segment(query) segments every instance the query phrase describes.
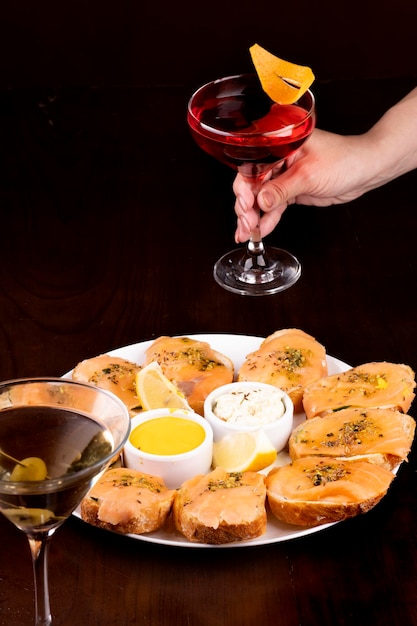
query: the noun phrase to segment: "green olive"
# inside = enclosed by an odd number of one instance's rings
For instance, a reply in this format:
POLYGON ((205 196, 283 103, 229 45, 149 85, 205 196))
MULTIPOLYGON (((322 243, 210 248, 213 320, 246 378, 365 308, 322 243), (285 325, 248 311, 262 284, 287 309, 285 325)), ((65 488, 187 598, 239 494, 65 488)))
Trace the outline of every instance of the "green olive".
POLYGON ((41 458, 35 457, 29 457, 22 460, 20 464, 16 464, 10 476, 10 480, 18 482, 27 481, 43 481, 47 476, 47 468, 45 462, 41 458))

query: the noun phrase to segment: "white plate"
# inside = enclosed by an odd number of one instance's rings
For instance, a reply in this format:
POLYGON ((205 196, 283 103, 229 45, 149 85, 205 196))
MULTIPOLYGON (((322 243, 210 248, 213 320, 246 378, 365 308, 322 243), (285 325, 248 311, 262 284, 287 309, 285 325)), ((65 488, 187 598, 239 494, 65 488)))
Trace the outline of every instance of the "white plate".
MULTIPOLYGON (((327 524, 311 528, 295 526, 281 522, 268 513, 268 520, 266 533, 260 537, 246 541, 235 542, 219 545, 206 544, 189 542, 181 534, 170 528, 168 523, 166 528, 150 533, 138 535, 131 534, 125 535, 136 540, 178 547, 197 548, 229 548, 257 546, 291 540, 324 530, 334 524, 327 524)), ((258 348, 264 338, 254 336, 223 334, 198 334, 188 336, 194 339, 208 342, 212 348, 228 356, 234 363, 236 373, 245 359, 246 355, 258 348)), ((137 343, 113 350, 108 353, 128 360, 140 365, 144 363, 146 350, 155 340, 150 340, 145 342, 137 343)), ((329 375, 349 370, 349 365, 333 357, 327 357, 329 375)), ((294 427, 305 419, 304 412, 294 415, 294 427)), ((284 452, 279 454, 279 465, 287 464, 290 459, 284 452)), ((75 516, 81 519, 79 508, 74 512, 75 516)), ((70 377, 72 372, 68 372, 64 377, 70 377)))

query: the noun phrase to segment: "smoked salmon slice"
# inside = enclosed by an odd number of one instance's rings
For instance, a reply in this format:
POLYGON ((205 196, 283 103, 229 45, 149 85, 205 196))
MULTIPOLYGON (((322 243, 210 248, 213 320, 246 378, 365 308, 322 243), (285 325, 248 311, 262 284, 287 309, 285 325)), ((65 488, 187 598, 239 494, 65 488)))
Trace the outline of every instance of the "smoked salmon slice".
POLYGON ((77 364, 72 373, 72 378, 77 381, 82 382, 89 383, 112 392, 122 400, 129 410, 132 415, 141 411, 140 401, 136 395, 135 381, 137 372, 142 368, 139 365, 118 357, 103 354, 83 361, 77 364))
POLYGON ((415 396, 414 391, 416 384, 413 370, 408 365, 385 362, 372 362, 349 369, 345 372, 325 377, 310 384, 304 389, 303 404, 306 417, 310 418, 348 407, 367 408, 384 408, 397 410, 407 413, 415 396))
POLYGON ((90 490, 81 502, 81 516, 84 521, 98 527, 124 534, 128 533, 139 534, 155 531, 163 526, 171 510, 176 491, 168 489, 162 479, 139 471, 120 467, 116 467, 106 471, 90 490))
POLYGON ((265 502, 266 498, 265 477, 257 472, 229 473, 219 467, 206 475, 199 475, 184 482, 178 491, 173 506, 173 518, 176 529, 192 542, 196 542, 212 544, 220 544, 250 539, 265 534, 267 521, 265 502))
POLYGON ((234 366, 232 361, 226 356, 211 348, 209 343, 185 337, 175 337, 161 336, 152 343, 145 353, 145 363, 148 364, 154 361, 158 362, 165 376, 175 384, 185 397, 190 407, 200 415, 204 415, 204 400, 211 391, 220 386, 232 382, 234 377, 234 366))
POLYGON ((388 469, 392 469, 407 458, 410 451, 415 432, 415 421, 411 416, 389 409, 369 409, 347 408, 322 417, 318 417, 307 420, 294 429, 289 440, 289 453, 292 460, 311 455, 339 457, 368 457, 372 456, 375 461, 383 463, 388 469))
POLYGON ((271 384, 281 389, 288 394, 293 402, 295 413, 302 411, 302 400, 304 389, 307 385, 328 374, 325 348, 312 336, 299 329, 282 329, 272 334, 264 340, 258 350, 248 354, 238 373, 238 381, 253 381, 271 384))
POLYGON ((270 508, 274 516, 281 521, 302 526, 311 526, 340 521, 368 511, 376 505, 386 493, 395 476, 390 470, 365 460, 349 460, 326 457, 309 456, 298 459, 288 465, 272 469, 266 478, 267 497, 270 508))

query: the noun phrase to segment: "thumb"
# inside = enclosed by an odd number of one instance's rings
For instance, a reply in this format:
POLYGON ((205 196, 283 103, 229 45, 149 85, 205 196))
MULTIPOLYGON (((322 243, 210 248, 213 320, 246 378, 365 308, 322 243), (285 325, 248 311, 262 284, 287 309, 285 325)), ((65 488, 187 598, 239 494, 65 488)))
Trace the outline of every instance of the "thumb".
POLYGON ((276 209, 280 206, 290 204, 299 195, 305 190, 301 187, 299 177, 295 176, 290 169, 282 172, 275 178, 264 183, 257 197, 259 208, 264 212, 269 212, 276 209))

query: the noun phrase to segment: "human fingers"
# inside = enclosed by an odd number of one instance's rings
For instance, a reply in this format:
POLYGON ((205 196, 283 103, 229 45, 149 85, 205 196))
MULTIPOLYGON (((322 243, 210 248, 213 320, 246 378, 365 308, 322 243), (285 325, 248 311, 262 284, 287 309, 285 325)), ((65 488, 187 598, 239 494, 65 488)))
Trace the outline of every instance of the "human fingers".
POLYGON ((289 169, 264 184, 257 197, 258 204, 261 210, 266 213, 278 211, 278 214, 281 216, 287 205, 293 202, 295 198, 306 191, 303 185, 303 180, 294 175, 296 171, 289 169))
POLYGON ((233 190, 236 197, 235 207, 235 211, 238 217, 242 215, 248 211, 253 207, 254 201, 254 195, 249 185, 240 174, 237 174, 234 181, 233 186, 233 190))
POLYGON ((250 229, 246 220, 242 217, 238 217, 237 222, 235 233, 235 241, 237 244, 246 242, 250 237, 250 229))
MULTIPOLYGON (((257 214, 254 210, 251 210, 238 216, 237 225, 235 236, 236 243, 243 243, 249 239, 252 232, 256 226, 258 217, 257 214)), ((283 204, 271 211, 263 214, 260 220, 260 226, 261 236, 264 237, 271 233, 278 224, 287 205, 283 204)))
POLYGON ((275 228, 281 219, 282 215, 286 209, 288 205, 286 203, 280 205, 273 210, 269 212, 265 212, 261 217, 260 224, 261 236, 264 237, 271 233, 275 228))
POLYGON ((278 210, 280 207, 297 202, 300 196, 306 197, 310 194, 312 185, 314 186, 321 177, 317 175, 318 163, 317 155, 320 155, 320 143, 323 137, 329 135, 317 128, 307 142, 284 162, 277 163, 273 168, 271 178, 264 183, 258 195, 258 204, 262 211, 267 212, 278 210))
MULTIPOLYGON (((254 195, 245 179, 238 173, 233 184, 233 190, 236 196, 235 205, 235 212, 237 216, 237 225, 235 233, 235 239, 236 243, 242 243, 246 241, 250 238, 251 233, 256 228, 258 220, 258 214, 253 205, 255 200, 254 195)), ((260 223, 261 235, 266 236, 274 229, 280 220, 283 213, 287 206, 288 202, 284 202, 276 206, 271 206, 268 211, 262 216, 260 223)), ((269 174, 264 185, 268 185, 269 174)), ((281 163, 279 169, 283 166, 281 163)))
MULTIPOLYGON (((241 243, 246 241, 249 239, 250 235, 255 229, 257 225, 258 219, 258 214, 253 208, 249 208, 243 212, 239 208, 235 208, 237 216, 237 225, 235 233, 235 239, 236 243, 241 243)), ((236 205, 238 202, 236 199, 236 205)))

